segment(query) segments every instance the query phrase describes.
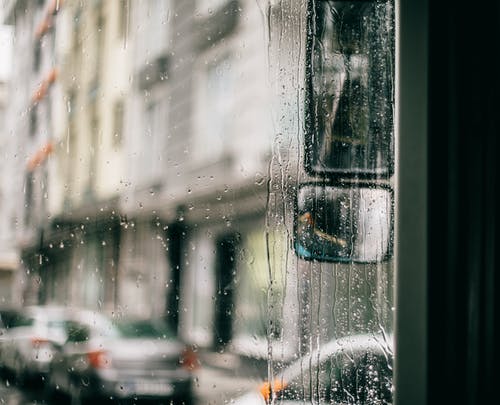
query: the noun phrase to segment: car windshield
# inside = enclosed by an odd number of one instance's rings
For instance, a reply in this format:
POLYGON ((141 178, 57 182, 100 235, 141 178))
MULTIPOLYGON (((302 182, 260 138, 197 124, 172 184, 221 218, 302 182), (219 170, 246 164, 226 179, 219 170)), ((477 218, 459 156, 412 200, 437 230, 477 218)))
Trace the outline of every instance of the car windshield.
POLYGON ((5 324, 7 328, 23 327, 30 326, 34 325, 35 321, 34 318, 26 316, 22 314, 18 314, 18 315, 12 317, 8 322, 8 323, 4 321, 5 324))
POLYGON ((147 338, 166 339, 170 339, 175 336, 165 322, 158 320, 123 320, 116 325, 121 335, 125 338, 147 338))
POLYGON ((0 314, 0 325, 8 329, 19 326, 30 326, 34 320, 27 318, 20 313, 16 311, 5 311, 0 314))

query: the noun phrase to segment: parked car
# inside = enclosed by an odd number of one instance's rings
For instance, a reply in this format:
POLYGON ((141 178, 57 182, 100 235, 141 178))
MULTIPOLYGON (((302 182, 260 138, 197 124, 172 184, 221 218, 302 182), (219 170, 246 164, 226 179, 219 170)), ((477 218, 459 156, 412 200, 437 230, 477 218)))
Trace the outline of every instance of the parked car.
POLYGON ((54 344, 62 344, 66 339, 65 330, 63 326, 63 315, 66 308, 57 306, 30 306, 17 310, 10 310, 2 314, 2 320, 6 322, 0 342, 0 361, 5 371, 20 385, 36 381, 43 381, 49 369, 49 365, 52 359, 54 344))
POLYGON ((192 353, 185 350, 186 346, 177 339, 164 322, 159 320, 139 319, 125 319, 115 320, 105 316, 101 313, 84 310, 70 312, 65 322, 68 338, 64 344, 60 345, 53 359, 47 385, 50 395, 62 395, 70 398, 72 404, 107 398, 118 399, 136 398, 153 399, 157 405, 163 401, 178 400, 183 403, 190 404, 193 393, 193 377, 190 369, 193 365, 192 353))
POLYGON ((7 306, 9 307, 4 307, 0 308, 0 337, 6 332, 6 330, 11 328, 11 327, 16 325, 21 315, 22 309, 19 307, 7 306))
POLYGON ((265 382, 254 390, 248 392, 231 402, 235 405, 261 405, 270 403, 271 396, 276 399, 274 403, 282 405, 290 405, 302 403, 329 404, 383 405, 392 404, 393 380, 393 351, 392 335, 372 335, 358 334, 333 340, 321 346, 319 350, 300 358, 277 375, 272 384, 265 382))
POLYGON ((19 322, 21 309, 20 308, 8 306, 9 307, 1 307, 0 310, 0 371, 3 376, 6 371, 2 357, 2 351, 3 343, 8 337, 8 330, 19 322))

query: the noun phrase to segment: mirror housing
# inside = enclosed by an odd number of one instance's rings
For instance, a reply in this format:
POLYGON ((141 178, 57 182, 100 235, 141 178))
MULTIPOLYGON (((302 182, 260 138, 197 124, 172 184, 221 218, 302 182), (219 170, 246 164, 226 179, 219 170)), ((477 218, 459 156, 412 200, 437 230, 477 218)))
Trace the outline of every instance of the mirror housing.
POLYGON ((294 250, 301 259, 327 262, 360 263, 374 263, 388 260, 393 255, 393 192, 390 186, 356 183, 348 185, 327 185, 319 183, 306 183, 299 186, 296 203, 294 231, 294 250))

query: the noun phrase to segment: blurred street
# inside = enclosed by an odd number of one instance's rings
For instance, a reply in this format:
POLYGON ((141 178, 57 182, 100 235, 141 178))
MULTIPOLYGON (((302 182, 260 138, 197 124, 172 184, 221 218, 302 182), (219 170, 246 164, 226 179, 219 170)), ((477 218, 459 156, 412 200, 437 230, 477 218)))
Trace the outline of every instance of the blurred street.
MULTIPOLYGON (((234 372, 225 371, 205 368, 197 371, 195 381, 195 400, 193 405, 219 405, 227 403, 249 389, 258 387, 259 383, 256 379, 237 377, 234 372)), ((0 405, 59 405, 59 401, 49 400, 44 393, 43 387, 39 386, 33 386, 20 388, 16 386, 6 377, 0 378, 0 405)))
POLYGON ((25 405, 44 404, 48 404, 43 397, 43 395, 40 389, 25 390, 25 389, 22 390, 12 385, 8 379, 2 377, 0 384, 0 403, 7 405, 25 405))
POLYGON ((259 387, 260 383, 257 378, 250 378, 241 376, 237 376, 234 372, 206 368, 198 370, 195 387, 196 405, 218 405, 230 403, 231 399, 236 398, 247 391, 259 387))

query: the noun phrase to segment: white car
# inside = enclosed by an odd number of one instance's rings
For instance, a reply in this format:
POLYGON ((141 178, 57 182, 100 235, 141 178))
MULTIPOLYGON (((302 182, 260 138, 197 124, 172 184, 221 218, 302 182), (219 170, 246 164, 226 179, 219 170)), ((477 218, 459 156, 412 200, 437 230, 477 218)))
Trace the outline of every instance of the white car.
POLYGON ((194 378, 192 371, 197 365, 196 353, 178 339, 175 334, 162 319, 131 318, 125 317, 114 318, 95 311, 78 309, 68 312, 66 322, 68 339, 54 353, 46 385, 47 393, 51 399, 66 397, 73 404, 101 402, 105 398, 114 398, 120 401, 133 403, 144 400, 157 404, 173 402, 187 404, 193 403, 193 386, 194 378))
POLYGON ((0 360, 6 372, 20 385, 37 380, 42 382, 48 372, 54 351, 54 343, 61 344, 67 339, 63 321, 63 315, 66 308, 55 306, 30 306, 22 309, 14 322, 3 332, 0 349, 0 360))
POLYGON ((270 403, 283 405, 304 403, 327 404, 371 404, 384 405, 392 403, 393 383, 393 338, 392 334, 384 335, 359 334, 339 338, 322 345, 318 350, 300 358, 275 377, 272 384, 265 382, 254 390, 246 393, 231 403, 235 405, 264 405, 270 403))

